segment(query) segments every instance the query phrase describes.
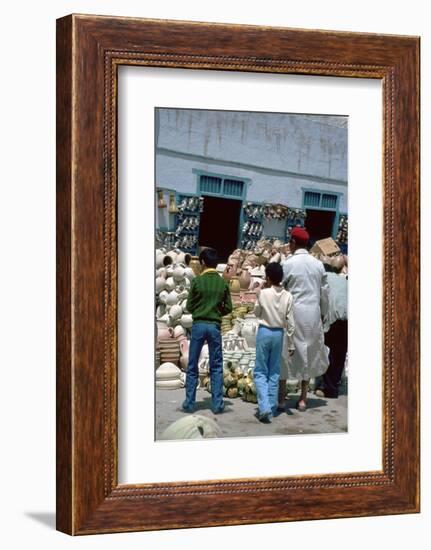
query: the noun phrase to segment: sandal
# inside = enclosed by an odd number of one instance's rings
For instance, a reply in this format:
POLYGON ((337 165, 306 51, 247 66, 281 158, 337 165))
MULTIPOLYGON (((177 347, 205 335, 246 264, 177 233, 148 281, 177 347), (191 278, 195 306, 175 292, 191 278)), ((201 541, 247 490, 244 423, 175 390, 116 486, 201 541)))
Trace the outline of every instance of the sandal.
POLYGON ((306 404, 300 404, 302 400, 298 400, 295 406, 298 411, 302 412, 306 411, 307 408, 306 404))

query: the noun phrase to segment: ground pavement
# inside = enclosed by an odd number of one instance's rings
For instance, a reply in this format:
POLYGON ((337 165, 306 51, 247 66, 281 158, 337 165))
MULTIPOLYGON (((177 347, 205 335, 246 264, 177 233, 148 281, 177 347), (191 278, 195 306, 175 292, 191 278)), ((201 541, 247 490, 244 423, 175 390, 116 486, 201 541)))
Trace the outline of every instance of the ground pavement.
MULTIPOLYGON (((263 424, 256 417, 257 405, 244 401, 240 398, 231 399, 225 398, 226 409, 222 414, 214 415, 210 409, 211 400, 210 395, 205 389, 198 389, 195 413, 212 418, 217 422, 223 437, 268 436, 298 434, 313 434, 347 432, 347 397, 346 390, 342 391, 338 399, 320 398, 309 392, 307 404, 309 408, 304 412, 300 412, 295 409, 295 404, 298 399, 298 394, 290 394, 287 402, 286 411, 273 418, 271 424, 263 424)), ((160 437, 164 430, 173 422, 188 415, 181 411, 181 404, 184 399, 184 389, 176 390, 166 390, 156 389, 156 440, 160 437)))

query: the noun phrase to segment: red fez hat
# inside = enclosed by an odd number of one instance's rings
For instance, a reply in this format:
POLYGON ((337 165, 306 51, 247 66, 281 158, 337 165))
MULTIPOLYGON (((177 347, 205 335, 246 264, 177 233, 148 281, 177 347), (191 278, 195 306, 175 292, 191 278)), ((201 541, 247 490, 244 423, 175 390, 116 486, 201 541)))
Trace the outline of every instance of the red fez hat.
POLYGON ((300 227, 294 227, 291 232, 291 238, 294 239, 297 244, 306 246, 308 244, 309 238, 309 234, 304 228, 300 227))

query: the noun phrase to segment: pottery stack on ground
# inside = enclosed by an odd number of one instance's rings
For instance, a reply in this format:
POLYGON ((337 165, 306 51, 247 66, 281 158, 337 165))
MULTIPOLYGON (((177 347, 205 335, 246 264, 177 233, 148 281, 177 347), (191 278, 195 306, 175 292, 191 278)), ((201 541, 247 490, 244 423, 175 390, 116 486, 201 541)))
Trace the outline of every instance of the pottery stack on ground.
POLYGON ((161 363, 169 362, 178 365, 180 357, 180 349, 179 344, 177 340, 173 338, 169 339, 159 341, 160 357, 161 363))
POLYGON ((156 371, 156 387, 160 389, 179 389, 184 387, 185 376, 178 367, 174 364, 170 362, 164 362, 156 371))

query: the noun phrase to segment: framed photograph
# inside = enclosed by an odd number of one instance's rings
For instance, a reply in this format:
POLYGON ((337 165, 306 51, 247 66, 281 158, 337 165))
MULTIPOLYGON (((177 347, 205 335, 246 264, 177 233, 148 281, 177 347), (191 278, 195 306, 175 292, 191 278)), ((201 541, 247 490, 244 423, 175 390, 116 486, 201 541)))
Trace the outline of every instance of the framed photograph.
POLYGON ((72 535, 419 512, 419 37, 77 15, 57 20, 57 529, 72 535))

